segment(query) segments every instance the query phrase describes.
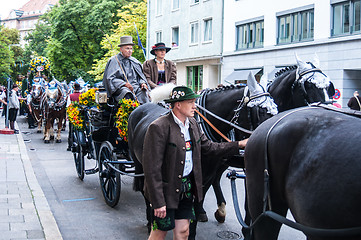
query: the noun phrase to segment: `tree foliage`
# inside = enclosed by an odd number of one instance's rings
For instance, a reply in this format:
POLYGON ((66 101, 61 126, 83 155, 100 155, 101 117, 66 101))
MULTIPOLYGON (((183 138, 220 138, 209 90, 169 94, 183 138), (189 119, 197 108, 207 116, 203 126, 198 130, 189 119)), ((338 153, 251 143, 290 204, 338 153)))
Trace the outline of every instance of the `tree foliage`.
MULTIPOLYGON (((121 8, 118 12, 119 21, 115 24, 116 28, 110 35, 108 33, 101 42, 102 49, 106 50, 106 54, 102 58, 96 59, 91 71, 88 72, 93 75, 97 81, 102 80, 103 73, 107 62, 110 57, 118 53, 120 49, 117 49, 121 36, 127 35, 131 35, 135 44, 138 43, 136 30, 134 24, 136 24, 141 41, 144 47, 146 42, 147 20, 147 0, 139 0, 141 1, 131 2, 121 8)), ((136 58, 141 62, 145 60, 141 47, 134 46, 134 51, 132 56, 136 58)))
POLYGON ((0 32, 0 80, 3 85, 6 80, 10 75, 12 79, 15 79, 17 74, 16 68, 20 65, 20 60, 22 56, 23 52, 22 48, 19 46, 13 46, 14 44, 18 45, 20 41, 20 37, 18 29, 12 29, 1 27, 0 32))
POLYGON ((51 28, 50 35, 46 48, 46 55, 51 61, 53 72, 57 78, 70 80, 81 76, 86 80, 91 80, 91 76, 87 73, 91 68, 94 59, 100 58, 104 55, 105 51, 100 45, 103 34, 99 29, 107 33, 114 27, 113 23, 119 18, 116 15, 117 10, 127 1, 101 0, 61 0, 58 5, 54 7, 47 15, 48 20, 51 28))

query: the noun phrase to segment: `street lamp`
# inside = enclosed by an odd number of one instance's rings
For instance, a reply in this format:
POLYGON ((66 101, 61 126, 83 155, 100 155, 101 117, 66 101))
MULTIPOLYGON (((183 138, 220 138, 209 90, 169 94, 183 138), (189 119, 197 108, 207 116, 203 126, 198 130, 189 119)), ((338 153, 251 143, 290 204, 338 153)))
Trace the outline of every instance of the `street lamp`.
MULTIPOLYGON (((10 89, 11 79, 12 78, 8 77, 7 82, 7 92, 6 90, 7 98, 6 114, 5 129, 0 129, 0 134, 14 134, 14 131, 11 129, 9 129, 9 93, 10 89)), ((20 44, 9 44, 9 51, 10 51, 11 46, 20 46, 20 44)))

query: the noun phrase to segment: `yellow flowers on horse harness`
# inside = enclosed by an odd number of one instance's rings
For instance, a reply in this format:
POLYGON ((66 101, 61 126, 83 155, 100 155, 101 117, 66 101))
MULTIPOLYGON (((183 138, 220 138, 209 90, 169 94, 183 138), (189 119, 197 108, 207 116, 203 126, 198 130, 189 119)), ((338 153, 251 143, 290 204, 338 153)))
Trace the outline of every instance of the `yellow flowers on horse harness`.
POLYGON ((45 57, 40 56, 42 57, 37 57, 33 58, 30 62, 30 65, 29 70, 34 73, 35 72, 37 71, 37 67, 41 67, 42 65, 43 69, 40 71, 47 70, 50 72, 50 61, 45 57))

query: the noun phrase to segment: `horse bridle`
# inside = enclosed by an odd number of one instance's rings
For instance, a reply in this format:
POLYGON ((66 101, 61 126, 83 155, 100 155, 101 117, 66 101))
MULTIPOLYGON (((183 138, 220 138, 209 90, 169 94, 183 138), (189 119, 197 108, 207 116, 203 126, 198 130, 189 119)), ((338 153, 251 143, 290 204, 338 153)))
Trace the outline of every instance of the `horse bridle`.
MULTIPOLYGON (((239 104, 238 107, 233 111, 235 112, 233 117, 231 121, 228 121, 223 118, 222 118, 215 114, 205 108, 206 95, 209 93, 209 89, 206 89, 205 91, 201 93, 201 97, 198 99, 198 103, 195 105, 204 112, 204 116, 200 115, 200 117, 205 118, 206 118, 206 114, 208 114, 213 117, 231 126, 232 127, 247 134, 251 134, 253 129, 250 130, 240 127, 237 122, 239 117, 239 114, 242 108, 247 105, 247 103, 251 101, 260 97, 267 96, 271 97, 270 96, 269 92, 265 92, 249 97, 248 94, 248 90, 246 94, 246 92, 241 100, 239 100, 239 104)), ((209 120, 203 119, 206 121, 199 121, 202 129, 206 136, 213 141, 217 142, 217 140, 212 133, 210 129, 211 126, 216 132, 220 131, 213 128, 215 127, 210 124, 205 124, 209 120)), ((223 134, 220 134, 224 139, 223 134)), ((226 139, 225 137, 226 141, 229 141, 226 139)), ((249 111, 248 114, 249 116, 249 111)))
POLYGON ((308 82, 308 79, 312 78, 316 72, 320 73, 326 77, 327 77, 322 71, 321 69, 317 68, 310 62, 309 63, 312 67, 312 69, 306 70, 299 74, 298 78, 296 78, 292 86, 292 94, 297 85, 299 85, 302 91, 302 95, 304 96, 304 100, 306 105, 310 105, 311 103, 307 92, 304 85, 307 80, 308 82), (309 73, 313 73, 313 75, 312 75, 305 80, 303 81, 299 81, 303 78, 302 77, 309 73))

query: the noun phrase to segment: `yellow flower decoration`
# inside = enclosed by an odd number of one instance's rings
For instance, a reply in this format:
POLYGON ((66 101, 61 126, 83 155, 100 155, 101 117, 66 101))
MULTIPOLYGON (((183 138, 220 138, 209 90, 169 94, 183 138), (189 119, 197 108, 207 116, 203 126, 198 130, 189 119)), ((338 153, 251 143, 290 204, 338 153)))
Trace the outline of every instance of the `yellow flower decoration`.
POLYGON ((81 114, 80 107, 77 102, 72 102, 67 108, 67 110, 68 118, 70 122, 76 129, 80 130, 84 129, 84 119, 82 115, 81 114))
POLYGON ((115 118, 115 124, 118 130, 119 134, 119 136, 123 138, 126 141, 128 141, 127 136, 128 138, 128 120, 129 116, 133 110, 134 110, 139 106, 139 102, 130 100, 131 99, 123 99, 119 100, 119 108, 114 118, 115 118))
POLYGON ((31 60, 30 62, 30 66, 29 68, 31 72, 33 72, 37 70, 35 69, 39 66, 43 66, 44 68, 44 70, 46 70, 50 71, 50 62, 47 58, 40 56, 42 57, 37 57, 31 60))
POLYGON ((81 94, 79 97, 79 104, 82 105, 91 107, 96 105, 95 98, 95 92, 99 89, 95 88, 91 88, 93 89, 90 89, 86 92, 81 94))

